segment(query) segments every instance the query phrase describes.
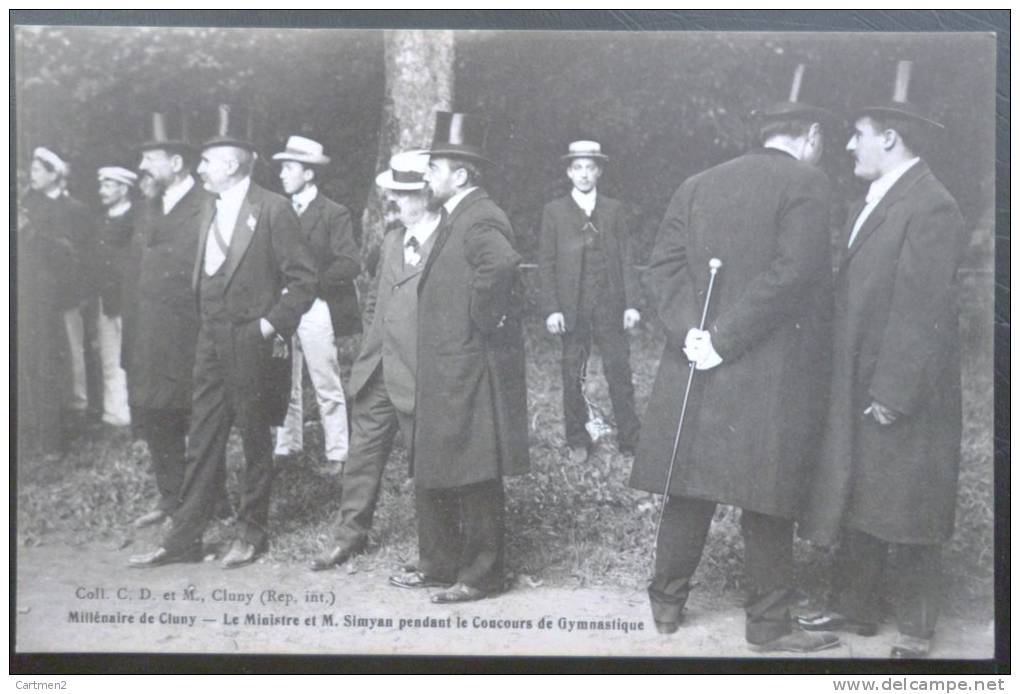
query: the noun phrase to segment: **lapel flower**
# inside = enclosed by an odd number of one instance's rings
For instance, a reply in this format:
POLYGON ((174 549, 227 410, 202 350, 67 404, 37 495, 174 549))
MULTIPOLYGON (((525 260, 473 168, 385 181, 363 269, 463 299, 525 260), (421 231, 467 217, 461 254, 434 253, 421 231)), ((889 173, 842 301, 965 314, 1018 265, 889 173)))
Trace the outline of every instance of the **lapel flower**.
POLYGON ((250 230, 254 231, 257 223, 256 217, 251 213, 247 219, 247 225, 250 230))

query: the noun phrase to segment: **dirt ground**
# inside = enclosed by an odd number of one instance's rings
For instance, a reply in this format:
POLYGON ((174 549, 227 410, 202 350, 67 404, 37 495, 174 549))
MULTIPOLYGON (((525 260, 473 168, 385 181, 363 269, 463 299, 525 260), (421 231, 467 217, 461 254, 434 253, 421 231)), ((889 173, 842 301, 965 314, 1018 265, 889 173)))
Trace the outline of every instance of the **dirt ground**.
MULTIPOLYGON (((346 568, 313 574, 302 565, 262 562, 226 573, 216 561, 171 565, 145 571, 128 569, 124 564, 137 547, 70 546, 54 543, 17 550, 16 652, 128 652, 257 654, 498 655, 596 656, 759 657, 743 641, 743 615, 738 595, 709 599, 695 591, 689 604, 686 623, 676 634, 665 636, 655 633, 644 592, 618 589, 531 586, 525 580, 500 597, 456 606, 432 605, 427 591, 402 590, 387 585, 388 571, 377 569, 352 573, 346 568)), ((992 658, 994 638, 992 623, 945 617, 940 623, 933 658, 992 658)), ((828 658, 886 658, 896 630, 888 623, 877 637, 844 636, 840 647, 817 655, 828 658)))

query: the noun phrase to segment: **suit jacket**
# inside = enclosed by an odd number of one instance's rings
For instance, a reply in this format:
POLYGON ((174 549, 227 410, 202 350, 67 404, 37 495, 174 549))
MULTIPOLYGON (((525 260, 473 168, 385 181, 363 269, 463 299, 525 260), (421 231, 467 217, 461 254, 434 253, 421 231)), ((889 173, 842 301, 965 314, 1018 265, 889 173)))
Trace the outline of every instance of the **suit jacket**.
MULTIPOLYGON (((564 315, 567 330, 573 330, 582 286, 582 271, 585 245, 582 229, 587 219, 584 213, 569 194, 548 202, 543 209, 538 260, 544 316, 561 311, 564 315)), ((639 308, 641 304, 641 290, 630 252, 630 236, 624 206, 620 201, 599 194, 591 220, 601 234, 608 273, 608 292, 606 298, 611 304, 612 311, 620 315, 621 330, 623 311, 627 308, 639 308)))
POLYGON ((191 275, 198 246, 199 226, 213 200, 197 181, 165 216, 162 210, 162 202, 158 199, 138 203, 130 260, 122 288, 123 319, 122 364, 128 374, 129 403, 136 408, 189 410, 191 406, 192 378, 199 321, 191 283, 191 275))
POLYGON ((417 287, 428 256, 438 234, 438 228, 418 252, 424 259, 416 266, 405 266, 403 256, 403 229, 394 229, 387 234, 383 241, 378 273, 374 291, 375 300, 366 302, 375 305, 370 327, 363 339, 360 353, 352 368, 349 386, 352 395, 355 399, 381 364, 384 381, 391 403, 403 413, 414 413, 417 364, 417 287))
POLYGON ((527 471, 529 463, 525 365, 522 326, 516 313, 521 303, 514 293, 519 281, 517 266, 521 259, 513 247, 513 230, 506 215, 481 188, 468 193, 436 232, 435 240, 418 285, 418 364, 428 365, 417 372, 415 424, 411 457, 416 486, 429 489, 457 487, 527 471))
POLYGON ((688 329, 698 326, 709 280, 708 261, 715 256, 723 262, 715 282, 706 326, 724 363, 714 369, 697 373, 691 395, 669 493, 735 505, 758 512, 792 519, 798 514, 811 465, 816 462, 830 357, 828 316, 832 278, 829 221, 829 182, 823 172, 776 149, 759 149, 687 179, 670 201, 645 277, 668 336, 647 408, 630 483, 641 490, 663 493, 689 370, 682 348, 688 329))
POLYGON ((362 326, 355 281, 361 270, 358 247, 354 239, 352 218, 347 208, 323 196, 320 191, 300 216, 301 227, 307 244, 317 265, 317 296, 325 300, 329 306, 335 336, 345 336, 361 332, 362 326))
POLYGON ((62 197, 55 200, 35 191, 28 191, 19 205, 17 266, 19 291, 19 306, 26 311, 30 305, 40 309, 61 311, 78 304, 75 280, 78 265, 77 248, 74 229, 76 214, 82 213, 82 208, 70 203, 68 198, 62 197))
POLYGON ((907 170, 874 208, 848 249, 846 242, 864 201, 850 213, 836 283, 834 366, 824 448, 812 485, 811 503, 800 526, 802 535, 818 542, 834 542, 841 527, 855 528, 892 543, 936 544, 950 538, 954 523, 961 435, 961 394, 957 271, 966 245, 965 224, 955 201, 922 161, 907 170), (862 412, 874 400, 901 413, 893 424, 883 427, 862 412))
POLYGON ((93 249, 94 253, 89 260, 88 271, 100 296, 103 312, 108 316, 121 316, 122 285, 128 266, 135 224, 137 205, 132 205, 123 215, 113 218, 101 213, 96 225, 98 232, 97 242, 93 249))
MULTIPOLYGON (((265 417, 272 423, 281 422, 286 412, 290 390, 290 359, 272 358, 272 341, 262 338, 259 326, 261 318, 267 319, 281 337, 290 338, 316 296, 317 278, 316 265, 302 236, 299 219, 288 200, 264 189, 252 182, 239 212, 224 265, 226 284, 224 299, 228 316, 235 332, 235 357, 234 372, 241 390, 235 402, 240 422, 251 416, 260 421, 265 417)), ((198 220, 199 239, 192 280, 196 299, 199 303, 206 245, 215 213, 215 204, 211 202, 198 220)))

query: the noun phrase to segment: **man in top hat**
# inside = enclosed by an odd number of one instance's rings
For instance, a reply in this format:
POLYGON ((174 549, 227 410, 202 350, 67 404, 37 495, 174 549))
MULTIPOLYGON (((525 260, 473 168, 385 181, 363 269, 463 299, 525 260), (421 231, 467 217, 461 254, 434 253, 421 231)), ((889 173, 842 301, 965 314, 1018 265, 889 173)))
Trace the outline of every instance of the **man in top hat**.
POLYGON ((273 159, 281 162, 280 181, 301 221, 301 228, 316 265, 317 283, 315 300, 302 318, 292 341, 293 368, 290 401, 284 424, 278 429, 275 453, 279 456, 297 455, 303 447, 302 375, 306 363, 316 396, 323 429, 328 469, 332 474, 340 475, 348 455, 348 421, 335 340, 335 335, 348 335, 360 331, 361 321, 354 281, 360 271, 359 251, 354 239, 352 218, 347 208, 325 197, 315 184, 322 169, 330 161, 319 142, 300 136, 290 136, 284 151, 273 155, 273 159))
POLYGON ((432 209, 439 209, 443 219, 418 283, 418 363, 429 366, 417 372, 412 467, 415 482, 420 556, 417 570, 390 578, 390 582, 404 588, 446 587, 432 597, 433 602, 459 602, 479 599, 503 591, 504 531, 503 476, 526 472, 529 464, 523 336, 513 296, 520 257, 513 248, 513 230, 505 214, 481 187, 482 166, 488 162, 481 150, 486 124, 472 115, 439 111, 426 176, 432 209))
POLYGON ((18 316, 18 404, 19 452, 37 451, 49 460, 59 460, 65 448, 61 413, 71 375, 68 359, 64 311, 75 304, 76 246, 74 240, 74 227, 88 217, 87 210, 64 195, 63 181, 68 171, 67 163, 49 148, 39 147, 33 151, 29 172, 29 189, 19 201, 17 234, 18 316))
POLYGON ((281 423, 289 396, 290 363, 286 344, 313 301, 316 289, 316 269, 302 237, 299 220, 289 201, 251 182, 256 155, 248 133, 240 134, 227 106, 220 107, 218 134, 204 143, 198 170, 206 190, 216 195, 215 204, 204 207, 194 222, 199 239, 192 284, 197 300, 200 322, 195 362, 191 421, 188 436, 188 460, 179 507, 174 511, 172 528, 155 551, 130 558, 130 566, 145 568, 173 562, 202 560, 202 534, 214 511, 219 484, 225 472, 227 439, 234 421, 239 425, 245 458, 238 513, 237 534, 221 563, 225 569, 248 565, 268 548, 268 519, 272 471, 272 426, 281 423))
POLYGON ((899 594, 895 603, 900 638, 891 651, 892 658, 927 656, 937 620, 941 544, 952 536, 957 489, 961 428, 961 388, 956 274, 966 242, 964 223, 956 202, 922 159, 928 141, 942 126, 906 100, 909 64, 901 64, 894 101, 858 110, 847 150, 853 155, 855 176, 870 182, 867 194, 849 217, 836 279, 834 367, 823 457, 815 475, 801 534, 810 540, 832 544, 842 534, 836 560, 832 612, 801 620, 805 628, 840 629, 874 635, 883 619, 880 587, 890 553, 899 594))
POLYGON ((103 421, 108 424, 121 427, 130 425, 130 419, 126 375, 121 363, 122 349, 122 331, 121 308, 123 278, 127 267, 134 228, 134 215, 131 194, 138 177, 134 171, 118 166, 108 166, 97 169, 99 199, 105 210, 99 221, 99 230, 95 254, 91 261, 90 273, 95 277, 99 296, 97 327, 103 382, 103 421))
POLYGON ((379 495, 381 477, 399 429, 408 450, 413 436, 417 363, 417 328, 418 284, 437 235, 440 219, 439 210, 429 209, 424 174, 429 156, 419 149, 392 155, 388 169, 376 176, 376 183, 384 192, 387 203, 394 208, 400 224, 388 231, 383 240, 375 284, 367 300, 366 314, 371 314, 371 323, 351 372, 352 428, 350 457, 344 469, 341 501, 334 546, 311 563, 312 570, 324 570, 343 563, 365 546, 379 495))
POLYGON ((641 318, 638 307, 640 287, 630 256, 629 232, 622 203, 598 192, 597 187, 603 165, 608 159, 598 142, 581 140, 570 143, 567 154, 563 156, 572 188, 569 194, 549 202, 543 210, 540 238, 539 269, 547 331, 562 336, 562 369, 564 420, 567 440, 573 462, 581 463, 587 460, 591 438, 584 425, 588 415, 582 388, 593 338, 602 355, 617 427, 618 450, 633 455, 640 426, 634 407, 634 395, 626 331, 636 326, 641 318))
MULTIPOLYGON (((185 138, 183 117, 175 112, 151 114, 151 131, 139 148, 141 180, 138 187, 151 186, 152 196, 139 203, 130 263, 123 285, 124 330, 122 360, 128 375, 128 390, 132 424, 137 435, 147 443, 159 497, 156 507, 137 518, 134 525, 142 527, 166 520, 179 504, 186 463, 186 439, 191 410, 192 382, 199 322, 191 280, 198 247, 199 223, 204 210, 213 203, 210 195, 198 185, 191 172, 196 153, 185 138)), ((217 481, 217 511, 227 514, 225 475, 217 481)))
POLYGON ((643 424, 630 484, 640 490, 663 494, 673 464, 655 555, 654 576, 648 591, 656 627, 662 634, 677 631, 717 504, 740 506, 747 586, 745 638, 754 650, 808 652, 838 645, 836 636, 792 630, 788 595, 793 582, 793 523, 800 510, 804 481, 814 462, 827 374, 828 349, 826 305, 831 299, 829 181, 817 166, 823 150, 823 123, 831 122, 827 111, 799 102, 795 88, 790 100, 758 114, 760 148, 691 177, 676 191, 666 212, 645 278, 668 336, 643 424), (674 444, 691 361, 698 368, 673 465, 674 444), (698 329, 713 257, 721 260, 704 331, 698 329))

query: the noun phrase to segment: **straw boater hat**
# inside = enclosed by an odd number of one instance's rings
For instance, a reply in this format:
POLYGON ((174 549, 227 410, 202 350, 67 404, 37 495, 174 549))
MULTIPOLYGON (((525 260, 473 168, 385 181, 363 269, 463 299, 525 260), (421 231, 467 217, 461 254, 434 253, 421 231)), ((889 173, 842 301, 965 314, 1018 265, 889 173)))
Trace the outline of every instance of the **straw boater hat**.
POLYGON ((288 139, 284 151, 273 155, 271 159, 281 161, 293 161, 309 165, 324 166, 330 162, 330 158, 324 154, 324 148, 322 144, 312 139, 292 134, 288 139))
POLYGON ((795 69, 788 101, 775 102, 764 108, 752 111, 751 116, 760 127, 769 122, 794 119, 806 119, 824 124, 843 126, 844 120, 828 109, 800 101, 800 95, 805 69, 805 64, 798 64, 795 69))
POLYGON ((220 146, 232 146, 247 150, 254 153, 256 148, 253 142, 253 112, 249 109, 237 109, 222 103, 218 108, 217 128, 214 135, 203 143, 202 149, 220 146))
POLYGON ((439 158, 444 157, 468 159, 487 164, 494 163, 483 154, 487 125, 485 120, 473 114, 436 111, 435 133, 432 145, 428 152, 431 157, 439 158))
POLYGON ((381 187, 392 190, 411 191, 421 190, 425 189, 424 173, 428 165, 429 155, 426 150, 410 150, 393 155, 389 161, 389 168, 378 175, 375 180, 376 184, 381 187))
POLYGON ((34 149, 33 154, 33 158, 44 162, 50 165, 56 173, 62 176, 67 176, 69 172, 69 166, 66 161, 49 148, 39 146, 34 149))
POLYGON ((128 186, 134 186, 137 181, 138 177, 136 173, 123 167, 115 166, 103 167, 98 169, 98 181, 108 180, 124 184, 128 186))
POLYGON ((137 149, 142 151, 159 149, 176 152, 190 152, 195 149, 187 140, 187 120, 184 115, 176 111, 156 112, 151 114, 148 130, 145 136, 145 140, 137 149))
POLYGON ((578 158, 589 158, 598 160, 604 162, 609 160, 608 156, 602 153, 600 142, 589 140, 578 140, 568 144, 568 153, 562 156, 561 159, 569 161, 578 158))
POLYGON ((892 100, 877 105, 860 108, 855 111, 855 118, 868 115, 885 116, 904 118, 927 125, 934 129, 943 129, 944 125, 935 120, 915 105, 908 102, 908 94, 913 62, 904 60, 898 63, 892 100))

